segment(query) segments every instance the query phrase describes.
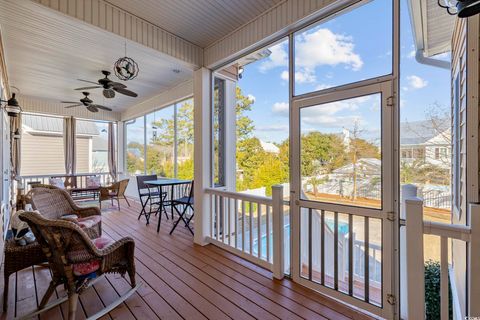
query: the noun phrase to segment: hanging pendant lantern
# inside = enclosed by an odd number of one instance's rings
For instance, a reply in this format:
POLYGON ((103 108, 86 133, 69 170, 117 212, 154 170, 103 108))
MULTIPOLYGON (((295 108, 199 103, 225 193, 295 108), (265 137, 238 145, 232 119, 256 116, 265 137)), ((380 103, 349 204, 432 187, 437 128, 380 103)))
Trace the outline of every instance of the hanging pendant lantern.
POLYGON ((117 60, 114 65, 114 72, 117 77, 121 80, 126 81, 134 79, 138 75, 139 69, 138 64, 131 58, 127 56, 126 47, 126 41, 125 43, 125 56, 117 60))

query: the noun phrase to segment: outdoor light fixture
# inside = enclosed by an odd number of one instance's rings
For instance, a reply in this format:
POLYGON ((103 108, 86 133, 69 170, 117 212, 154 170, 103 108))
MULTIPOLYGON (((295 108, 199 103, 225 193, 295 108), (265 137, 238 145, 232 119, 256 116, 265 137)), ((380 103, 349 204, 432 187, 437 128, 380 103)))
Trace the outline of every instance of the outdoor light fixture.
POLYGON ((438 5, 443 8, 445 8, 450 15, 458 15, 459 18, 466 18, 474 15, 480 13, 480 0, 438 0, 438 5))
POLYGON ((121 80, 126 81, 131 80, 137 77, 139 70, 138 64, 131 58, 127 56, 126 41, 125 43, 125 56, 121 58, 118 59, 115 63, 113 68, 116 76, 121 80))
POLYGON ((5 110, 7 111, 8 116, 13 117, 17 117, 18 114, 22 111, 17 100, 15 96, 17 94, 13 93, 11 98, 7 101, 3 100, 0 100, 0 102, 7 102, 7 106, 5 106, 5 110))
POLYGON ((239 66, 241 67, 238 67, 238 78, 241 79, 242 79, 243 74, 244 70, 243 66, 239 66))

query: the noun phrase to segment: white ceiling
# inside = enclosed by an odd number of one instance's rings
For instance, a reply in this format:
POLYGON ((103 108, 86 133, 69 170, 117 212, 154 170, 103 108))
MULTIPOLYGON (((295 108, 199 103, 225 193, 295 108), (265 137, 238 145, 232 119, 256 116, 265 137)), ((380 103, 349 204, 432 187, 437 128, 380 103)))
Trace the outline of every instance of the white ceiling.
POLYGON ((204 48, 228 34, 284 0, 134 0, 106 0, 111 4, 131 13, 156 25, 199 46, 204 48))
MULTIPOLYGON (((94 81, 102 77, 101 70, 111 70, 115 61, 124 55, 124 39, 113 34, 35 4, 30 1, 14 1, 0 0, 0 26, 3 38, 10 85, 19 88, 21 95, 49 99, 54 101, 67 100, 76 101, 82 97, 81 92, 72 89, 80 87, 89 85, 75 79, 79 78, 94 81)), ((117 93, 115 99, 104 99, 100 88, 91 90, 91 98, 97 103, 111 107, 116 111, 122 111, 182 82, 192 78, 193 71, 183 64, 159 52, 132 42, 127 43, 127 55, 135 59, 139 66, 140 71, 137 78, 123 83, 130 89, 138 93, 139 98, 132 98, 117 93), (180 73, 174 73, 172 69, 179 69, 180 73)), ((112 81, 119 81, 114 75, 110 75, 112 81)))

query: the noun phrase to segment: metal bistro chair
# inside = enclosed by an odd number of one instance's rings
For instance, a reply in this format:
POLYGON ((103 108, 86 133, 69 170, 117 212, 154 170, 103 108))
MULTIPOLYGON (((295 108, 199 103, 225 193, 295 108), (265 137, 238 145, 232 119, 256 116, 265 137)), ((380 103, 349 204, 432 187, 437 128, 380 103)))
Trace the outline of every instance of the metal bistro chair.
POLYGON ((141 216, 145 215, 148 226, 150 217, 152 213, 158 214, 158 212, 162 213, 163 210, 168 220, 168 215, 166 211, 165 206, 160 206, 161 202, 165 203, 167 192, 160 192, 160 187, 151 187, 144 183, 147 181, 156 180, 158 179, 157 175, 146 175, 142 176, 137 176, 137 186, 140 200, 142 208, 138 218, 140 221, 141 216), (158 206, 156 210, 152 210, 152 208, 157 205, 158 206), (147 205, 149 206, 148 213, 146 209, 147 205))
POLYGON ((193 235, 194 233, 189 224, 194 216, 194 181, 192 180, 191 184, 187 184, 183 191, 183 196, 177 199, 172 200, 172 206, 179 216, 178 220, 174 224, 170 232, 171 235, 175 229, 180 221, 183 221, 188 229, 193 235), (186 219, 185 215, 187 214, 188 210, 191 210, 191 216, 186 219))

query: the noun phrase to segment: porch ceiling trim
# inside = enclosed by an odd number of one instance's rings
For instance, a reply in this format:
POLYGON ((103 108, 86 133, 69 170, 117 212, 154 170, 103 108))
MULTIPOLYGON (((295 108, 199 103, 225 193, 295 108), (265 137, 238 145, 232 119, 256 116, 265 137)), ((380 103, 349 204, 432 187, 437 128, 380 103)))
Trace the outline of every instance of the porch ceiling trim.
POLYGON ((455 17, 448 14, 445 9, 438 6, 437 1, 425 0, 409 0, 409 9, 416 50, 422 53, 424 57, 431 57, 435 55, 450 51, 451 45, 451 39, 455 21, 455 17))
POLYGON ((285 0, 232 32, 204 49, 204 65, 209 68, 216 68, 229 60, 233 56, 247 52, 276 38, 286 34, 300 25, 306 24, 322 16, 334 11, 344 6, 349 3, 356 3, 356 0, 285 0))
POLYGON ((188 66, 194 69, 199 68, 203 63, 203 49, 151 23, 125 11, 102 0, 77 0, 73 1, 65 0, 30 0, 34 2, 54 10, 125 38, 136 42, 182 61, 188 66))

